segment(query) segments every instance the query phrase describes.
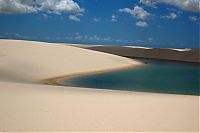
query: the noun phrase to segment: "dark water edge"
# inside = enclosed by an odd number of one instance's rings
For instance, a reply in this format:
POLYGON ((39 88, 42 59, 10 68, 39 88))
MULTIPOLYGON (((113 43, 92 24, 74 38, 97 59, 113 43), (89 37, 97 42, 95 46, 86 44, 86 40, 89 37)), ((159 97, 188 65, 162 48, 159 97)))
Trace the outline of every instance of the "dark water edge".
POLYGON ((63 85, 70 86, 88 88, 104 89, 115 90, 121 90, 130 91, 143 92, 162 93, 171 94, 194 95, 200 96, 199 88, 200 90, 200 81, 199 77, 200 73, 200 66, 195 63, 188 63, 173 61, 143 59, 139 59, 139 61, 146 63, 145 65, 140 67, 127 69, 128 70, 122 70, 118 71, 101 73, 82 76, 75 77, 68 79, 59 81, 59 83, 63 85))

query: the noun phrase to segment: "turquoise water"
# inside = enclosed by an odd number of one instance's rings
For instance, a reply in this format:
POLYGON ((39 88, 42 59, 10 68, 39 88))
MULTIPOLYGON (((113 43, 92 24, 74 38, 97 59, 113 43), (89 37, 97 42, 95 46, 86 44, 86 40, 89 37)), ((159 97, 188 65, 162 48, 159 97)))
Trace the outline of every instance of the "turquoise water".
POLYGON ((76 77, 60 81, 60 84, 71 86, 74 86, 90 88, 108 89, 115 90, 124 90, 133 91, 146 92, 165 93, 176 94, 195 95, 199 95, 200 83, 199 75, 200 73, 200 68, 198 65, 181 63, 174 62, 160 61, 147 60, 147 64, 143 66, 135 68, 130 68, 130 69, 111 72, 102 73, 76 77))

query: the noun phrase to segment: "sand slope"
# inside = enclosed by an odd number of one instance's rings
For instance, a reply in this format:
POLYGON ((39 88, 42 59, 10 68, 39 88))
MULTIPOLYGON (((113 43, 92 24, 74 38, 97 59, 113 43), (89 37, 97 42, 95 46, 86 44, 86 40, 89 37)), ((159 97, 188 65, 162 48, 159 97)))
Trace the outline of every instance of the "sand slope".
POLYGON ((15 40, 0 40, 0 78, 4 78, 6 77, 24 80, 36 81, 40 81, 40 80, 59 76, 68 75, 75 73, 91 71, 105 70, 108 69, 128 66, 129 65, 136 65, 141 63, 125 58, 109 54, 88 50, 65 45, 53 44, 46 43, 40 42, 25 41, 15 40))
POLYGON ((3 131, 146 131, 150 131, 154 132, 159 131, 175 131, 173 132, 184 131, 198 131, 198 107, 199 99, 195 96, 173 95, 128 92, 116 91, 104 91, 100 90, 66 87, 60 87, 44 85, 34 85, 0 82, 0 130, 3 131))

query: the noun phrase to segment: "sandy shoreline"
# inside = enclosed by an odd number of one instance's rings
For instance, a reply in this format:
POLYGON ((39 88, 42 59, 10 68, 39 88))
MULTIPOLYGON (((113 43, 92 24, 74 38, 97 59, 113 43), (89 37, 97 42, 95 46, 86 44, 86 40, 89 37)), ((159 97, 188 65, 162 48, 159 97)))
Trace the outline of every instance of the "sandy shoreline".
POLYGON ((138 62, 134 60, 118 56, 80 48, 64 45, 39 42, 12 40, 0 40, 0 131, 11 131, 20 132, 24 131, 29 132, 33 131, 37 132, 80 131, 127 131, 166 132, 199 132, 199 96, 174 95, 166 94, 143 93, 111 90, 102 90, 86 88, 37 84, 46 81, 50 84, 54 83, 65 75, 72 76, 75 74, 82 74, 114 70, 140 66, 142 63, 138 62))
POLYGON ((140 67, 141 65, 145 65, 141 63, 141 64, 136 66, 134 65, 130 65, 123 67, 121 67, 109 69, 102 70, 104 69, 97 71, 93 71, 74 73, 70 75, 67 75, 55 77, 47 79, 42 80, 41 83, 43 84, 52 85, 65 86, 59 83, 59 82, 64 79, 69 79, 74 77, 83 76, 95 74, 109 72, 115 71, 124 70, 131 68, 140 67))

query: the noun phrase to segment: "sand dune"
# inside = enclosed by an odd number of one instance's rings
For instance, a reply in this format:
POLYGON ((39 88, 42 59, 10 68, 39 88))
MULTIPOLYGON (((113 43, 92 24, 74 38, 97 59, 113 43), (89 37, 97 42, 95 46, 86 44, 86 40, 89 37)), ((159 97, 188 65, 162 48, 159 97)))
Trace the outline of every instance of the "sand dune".
POLYGON ((147 93, 137 93, 121 91, 98 90, 82 88, 64 87, 60 87, 44 85, 37 85, 23 84, 0 82, 0 127, 1 131, 150 131, 154 132, 159 131, 186 131, 198 131, 198 97, 194 96, 174 95, 155 94, 147 93))
POLYGON ((24 131, 29 132, 40 132, 45 131, 49 132, 60 131, 131 131, 162 132, 166 131, 198 132, 199 128, 199 96, 172 95, 166 94, 140 93, 121 91, 98 90, 74 87, 62 87, 49 85, 35 84, 30 82, 38 82, 44 79, 65 75, 70 75, 75 73, 97 71, 140 65, 142 64, 133 60, 109 54, 83 49, 70 46, 37 42, 9 40, 0 40, 0 131, 5 131, 20 132, 24 131))
POLYGON ((51 45, 47 43, 27 41, 13 40, 0 40, 0 73, 0 78, 5 78, 6 75, 9 78, 18 80, 39 81, 44 79, 73 74, 75 73, 95 71, 101 70, 105 70, 115 68, 124 67, 132 65, 137 65, 142 64, 137 62, 130 59, 125 58, 114 55, 93 51, 74 47, 65 45, 53 44, 51 45))
POLYGON ((145 47, 127 46, 91 46, 93 45, 87 46, 80 45, 76 47, 81 47, 87 49, 104 52, 121 56, 133 58, 144 58, 157 59, 161 59, 178 61, 191 62, 200 64, 200 59, 199 57, 200 53, 200 49, 199 48, 187 49, 189 48, 182 49, 164 48, 151 48, 145 47))

